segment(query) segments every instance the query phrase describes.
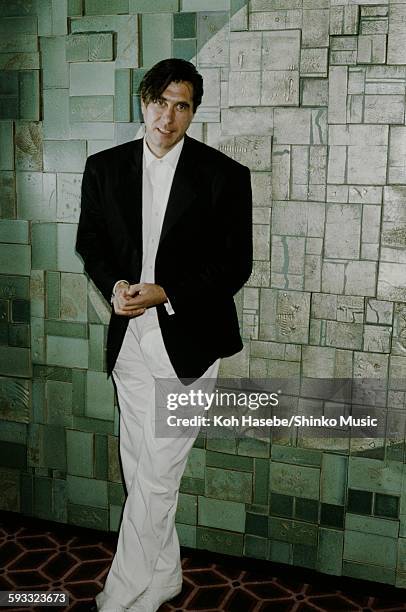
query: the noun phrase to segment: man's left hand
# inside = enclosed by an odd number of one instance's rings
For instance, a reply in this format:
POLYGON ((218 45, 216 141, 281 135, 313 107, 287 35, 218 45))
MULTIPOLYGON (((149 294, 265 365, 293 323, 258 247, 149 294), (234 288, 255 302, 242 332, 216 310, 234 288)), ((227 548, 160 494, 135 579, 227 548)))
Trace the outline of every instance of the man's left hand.
POLYGON ((131 305, 135 308, 141 309, 144 308, 149 308, 156 305, 167 302, 167 297, 163 288, 159 285, 151 283, 138 283, 130 286, 127 292, 128 296, 136 296, 131 299, 131 305))

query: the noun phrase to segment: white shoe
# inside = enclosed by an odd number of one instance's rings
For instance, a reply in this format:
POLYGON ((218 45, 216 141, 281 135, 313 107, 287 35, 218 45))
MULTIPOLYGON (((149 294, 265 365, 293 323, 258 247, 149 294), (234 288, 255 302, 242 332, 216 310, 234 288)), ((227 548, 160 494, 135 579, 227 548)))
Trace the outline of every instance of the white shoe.
POLYGON ((182 590, 182 582, 177 585, 166 587, 150 587, 140 596, 132 607, 125 609, 129 612, 156 612, 162 604, 178 595, 182 590))

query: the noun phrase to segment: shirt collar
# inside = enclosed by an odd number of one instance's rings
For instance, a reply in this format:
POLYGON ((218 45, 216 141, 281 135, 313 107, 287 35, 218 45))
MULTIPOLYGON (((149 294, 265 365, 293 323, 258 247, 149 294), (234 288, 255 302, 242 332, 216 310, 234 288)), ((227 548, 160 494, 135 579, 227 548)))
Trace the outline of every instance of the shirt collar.
POLYGON ((144 136, 143 143, 143 148, 145 164, 146 168, 148 168, 152 162, 158 160, 162 160, 169 164, 173 170, 175 170, 181 153, 184 142, 184 137, 166 154, 161 158, 156 157, 151 151, 148 146, 146 142, 146 138, 144 136))

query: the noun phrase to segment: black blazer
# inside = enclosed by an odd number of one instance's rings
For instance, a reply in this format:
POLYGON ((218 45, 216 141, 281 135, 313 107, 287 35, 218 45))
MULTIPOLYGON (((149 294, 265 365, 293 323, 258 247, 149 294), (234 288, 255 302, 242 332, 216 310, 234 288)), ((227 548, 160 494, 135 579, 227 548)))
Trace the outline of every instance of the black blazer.
MULTIPOLYGON (((178 377, 196 379, 219 357, 229 356, 241 350, 242 344, 233 296, 248 279, 252 268, 252 202, 249 169, 220 152, 185 135, 185 140, 175 173, 164 219, 155 264, 155 282, 163 287, 176 314, 168 315, 163 304, 157 306, 158 320, 169 357, 178 377)), ((84 262, 85 270, 108 302, 116 280, 125 279, 132 283, 139 283, 142 264, 142 172, 143 140, 139 139, 92 155, 87 160, 82 185, 82 200, 76 247, 84 262)), ((107 373, 112 372, 130 319, 113 313, 109 325, 107 344, 107 373)))

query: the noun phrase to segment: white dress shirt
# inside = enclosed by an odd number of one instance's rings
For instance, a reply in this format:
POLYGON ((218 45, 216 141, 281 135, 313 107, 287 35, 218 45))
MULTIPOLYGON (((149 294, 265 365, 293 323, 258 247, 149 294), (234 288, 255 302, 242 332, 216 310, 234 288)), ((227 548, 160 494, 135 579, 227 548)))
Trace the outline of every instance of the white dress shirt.
MULTIPOLYGON (((157 158, 150 150, 144 137, 143 150, 142 212, 143 261, 140 282, 155 283, 155 261, 162 227, 173 179, 184 142, 184 138, 178 143, 162 158, 157 158)), ((144 335, 149 331, 159 326, 157 316, 156 307, 151 307, 142 315, 133 319, 138 328, 140 335, 144 335)), ((174 312, 169 302, 164 305, 170 315, 174 312)))

